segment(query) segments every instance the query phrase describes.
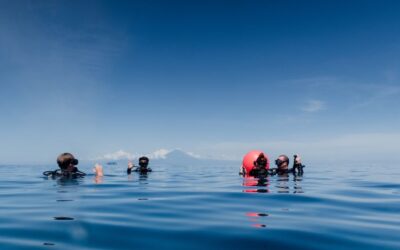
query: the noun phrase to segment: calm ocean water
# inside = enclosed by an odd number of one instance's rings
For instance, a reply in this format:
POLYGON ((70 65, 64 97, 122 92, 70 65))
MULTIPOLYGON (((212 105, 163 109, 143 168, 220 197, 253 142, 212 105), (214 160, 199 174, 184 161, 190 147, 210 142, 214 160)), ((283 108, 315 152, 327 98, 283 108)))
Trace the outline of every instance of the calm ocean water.
MULTIPOLYGON (((395 165, 385 169, 385 173, 378 173, 379 166, 307 166, 303 177, 270 177, 267 182, 260 183, 253 179, 244 179, 237 175, 238 166, 224 167, 190 167, 152 166, 155 171, 146 177, 135 174, 128 177, 125 173, 125 165, 105 166, 106 176, 99 180, 92 175, 79 180, 63 181, 43 178, 41 172, 56 167, 32 166, 0 166, 0 249, 218 249, 400 249, 400 172, 395 165)), ((89 173, 90 166, 81 168, 89 173)))

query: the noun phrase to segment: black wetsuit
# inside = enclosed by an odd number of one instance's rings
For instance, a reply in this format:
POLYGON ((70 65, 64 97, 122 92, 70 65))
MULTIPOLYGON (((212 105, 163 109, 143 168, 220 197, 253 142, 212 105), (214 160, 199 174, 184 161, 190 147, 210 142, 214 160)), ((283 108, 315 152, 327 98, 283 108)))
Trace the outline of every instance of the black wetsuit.
POLYGON ((147 168, 137 167, 136 168, 132 170, 132 168, 128 168, 127 170, 127 174, 131 174, 132 171, 137 172, 142 174, 150 172, 152 172, 152 169, 150 168, 145 167, 147 168))
POLYGON ((270 175, 270 171, 264 168, 253 168, 249 173, 250 176, 257 177, 264 177, 270 175))
POLYGON ((291 174, 301 175, 304 173, 303 168, 306 166, 301 164, 300 164, 296 164, 291 168, 283 170, 279 170, 279 168, 273 168, 266 170, 268 169, 262 168, 258 168, 254 167, 249 173, 249 175, 254 177, 261 178, 265 178, 266 176, 279 175, 293 173, 291 174))
POLYGON ((294 164, 292 168, 288 168, 288 169, 281 170, 278 168, 274 168, 270 169, 272 175, 279 174, 277 175, 287 174, 291 173, 297 175, 302 175, 304 172, 303 167, 304 169, 305 165, 299 164, 294 164))
POLYGON ((59 169, 52 171, 47 171, 43 172, 43 175, 48 176, 55 178, 55 177, 70 178, 76 178, 83 177, 87 174, 85 173, 80 171, 76 168, 72 171, 66 171, 59 169))

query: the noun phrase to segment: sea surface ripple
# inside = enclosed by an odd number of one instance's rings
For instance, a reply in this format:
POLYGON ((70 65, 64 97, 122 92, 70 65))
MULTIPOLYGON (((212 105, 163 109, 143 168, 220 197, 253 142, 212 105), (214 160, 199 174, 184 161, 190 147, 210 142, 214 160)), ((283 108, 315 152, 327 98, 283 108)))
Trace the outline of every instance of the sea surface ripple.
MULTIPOLYGON (((396 165, 386 169, 384 173, 379 172, 377 166, 307 166, 304 176, 273 176, 266 180, 246 179, 238 176, 238 166, 205 166, 201 168, 186 166, 153 166, 154 171, 146 176, 135 174, 128 176, 124 165, 105 166, 105 177, 97 178, 90 174, 84 178, 66 181, 46 178, 40 174, 52 167, 38 166, 0 166, 0 249, 74 249, 78 250, 101 249, 310 249, 400 249, 400 196, 399 171, 396 165)), ((90 166, 83 166, 83 171, 91 172, 90 166)))

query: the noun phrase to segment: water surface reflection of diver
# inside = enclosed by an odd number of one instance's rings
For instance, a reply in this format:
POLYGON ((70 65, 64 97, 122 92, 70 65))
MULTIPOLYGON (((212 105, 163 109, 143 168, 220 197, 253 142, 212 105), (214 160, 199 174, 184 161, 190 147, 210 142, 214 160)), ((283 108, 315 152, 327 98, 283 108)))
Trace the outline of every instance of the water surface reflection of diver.
POLYGON ((64 153, 60 155, 59 155, 57 159, 57 163, 60 169, 58 169, 51 171, 47 171, 43 172, 43 175, 54 178, 59 177, 68 179, 73 178, 77 178, 82 177, 86 175, 86 173, 80 171, 76 166, 80 162, 70 153, 64 153))
POLYGON ((243 192, 250 193, 269 193, 269 184, 270 186, 269 177, 267 176, 265 177, 258 178, 254 177, 247 177, 243 179, 243 181, 242 185, 246 187, 257 187, 257 189, 247 189, 243 190, 243 192))
POLYGON ((278 178, 276 184, 277 192, 280 193, 290 193, 290 189, 292 188, 293 189, 293 193, 304 193, 301 184, 302 180, 302 176, 301 175, 297 175, 295 174, 290 176, 287 172, 286 174, 284 174, 278 175, 278 178))

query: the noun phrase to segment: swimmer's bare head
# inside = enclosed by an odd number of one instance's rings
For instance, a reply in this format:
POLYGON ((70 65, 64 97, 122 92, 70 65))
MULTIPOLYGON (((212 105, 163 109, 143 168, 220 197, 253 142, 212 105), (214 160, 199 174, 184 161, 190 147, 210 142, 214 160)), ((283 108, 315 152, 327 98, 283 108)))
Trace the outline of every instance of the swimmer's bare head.
POLYGON ((284 155, 280 155, 275 161, 276 164, 279 170, 284 170, 288 169, 289 164, 289 160, 288 156, 284 155))
POLYGON ((61 170, 66 171, 74 172, 78 169, 74 166, 78 165, 79 161, 70 153, 63 153, 59 155, 57 159, 57 163, 61 170))

